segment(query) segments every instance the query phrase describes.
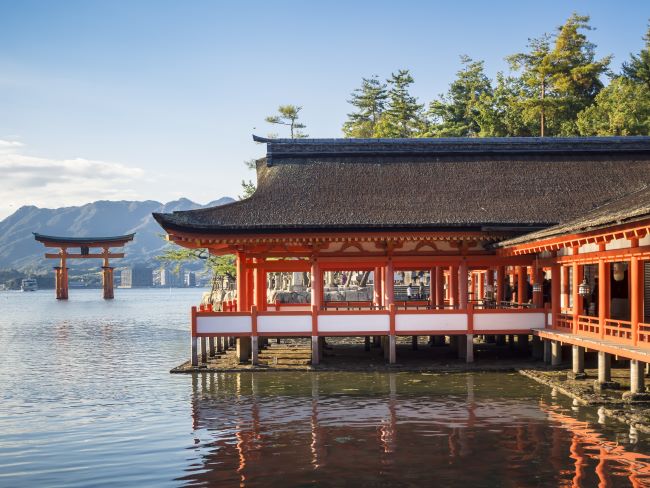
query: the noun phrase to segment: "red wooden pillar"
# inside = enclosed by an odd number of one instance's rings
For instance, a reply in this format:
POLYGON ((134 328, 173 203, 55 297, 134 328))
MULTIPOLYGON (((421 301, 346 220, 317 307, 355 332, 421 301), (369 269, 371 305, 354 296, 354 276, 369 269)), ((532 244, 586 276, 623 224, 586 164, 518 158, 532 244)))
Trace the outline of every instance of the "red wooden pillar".
POLYGON ((551 300, 552 322, 553 326, 557 328, 558 324, 559 315, 561 310, 560 305, 560 294, 561 290, 560 279, 560 264, 554 263, 551 267, 551 300))
POLYGON ((317 310, 321 310, 322 306, 323 292, 323 277, 318 260, 314 257, 311 262, 311 303, 312 307, 316 307, 317 310))
POLYGON ((481 271, 478 274, 478 284, 476 300, 482 300, 485 296, 485 272, 481 271))
POLYGON ((630 293, 630 318, 633 344, 637 346, 638 340, 638 335, 639 323, 643 316, 643 298, 643 285, 641 263, 637 256, 632 256, 629 263, 630 293))
POLYGON ((526 267, 522 266, 518 266, 517 269, 517 302, 521 304, 526 303, 527 299, 526 295, 527 295, 526 291, 527 287, 525 277, 526 279, 526 267))
POLYGON ((380 307, 382 304, 382 267, 375 267, 373 272, 374 276, 373 295, 374 299, 373 302, 376 307, 380 307))
POLYGON ((477 300, 478 298, 478 273, 473 271, 470 272, 471 280, 471 290, 472 300, 477 300))
POLYGON ((572 289, 573 315, 573 333, 577 335, 578 329, 578 316, 582 314, 582 298, 579 293, 579 286, 583 279, 583 267, 576 262, 572 263, 573 285, 572 289))
POLYGON ((532 302, 535 308, 543 308, 543 269, 538 267, 531 267, 531 283, 533 286, 533 291, 532 302), (535 292, 535 285, 539 285, 539 290, 535 292))
POLYGON ((438 283, 436 274, 437 270, 437 267, 432 267, 429 271, 430 275, 429 286, 429 305, 430 309, 435 309, 436 305, 437 295, 437 291, 438 283))
POLYGON ((500 301, 501 302, 505 300, 505 266, 498 266, 497 271, 496 296, 495 294, 497 304, 500 305, 500 301))
POLYGON ((247 281, 247 269, 245 252, 238 252, 236 260, 237 276, 236 288, 237 294, 237 311, 248 311, 247 302, 247 294, 248 290, 247 281))
POLYGON ((459 287, 458 285, 459 293, 459 305, 461 309, 466 310, 468 303, 468 272, 466 260, 462 260, 458 269, 458 273, 459 287))
POLYGON ((385 288, 385 293, 386 301, 384 305, 388 308, 392 304, 394 304, 394 270, 393 263, 391 258, 389 258, 386 265, 385 270, 386 279, 384 284, 385 288))
POLYGON ((266 272, 263 267, 261 267, 264 261, 260 259, 256 262, 257 265, 254 270, 254 301, 257 311, 265 311, 267 308, 267 300, 266 289, 267 277, 266 272))
POLYGON ((458 286, 459 266, 451 266, 449 272, 449 301, 453 308, 457 308, 459 304, 459 291, 458 286))
POLYGON ((561 282, 562 304, 565 309, 568 308, 569 300, 569 270, 568 266, 561 266, 561 282))
POLYGON ((445 277, 443 268, 440 266, 436 266, 436 273, 435 277, 437 285, 436 286, 436 304, 435 302, 437 308, 444 308, 445 302, 444 304, 445 298, 445 277))
POLYGON ((609 291, 610 285, 610 265, 603 259, 599 259, 598 266, 598 313, 600 328, 600 337, 604 339, 605 331, 605 322, 609 317, 609 303, 610 295, 609 291))
POLYGON ((114 299, 113 272, 113 267, 107 266, 102 266, 103 274, 102 272, 103 288, 103 299, 114 299))

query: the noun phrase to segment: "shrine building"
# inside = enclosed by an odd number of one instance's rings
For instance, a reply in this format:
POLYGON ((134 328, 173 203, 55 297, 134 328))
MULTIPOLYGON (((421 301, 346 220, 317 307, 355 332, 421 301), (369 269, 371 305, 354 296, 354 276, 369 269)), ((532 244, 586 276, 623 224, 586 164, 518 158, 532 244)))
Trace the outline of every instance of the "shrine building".
POLYGON ((637 372, 650 355, 650 137, 565 138, 389 139, 254 139, 267 145, 266 157, 257 161, 257 189, 251 198, 212 208, 153 215, 174 243, 189 248, 207 248, 213 254, 236 254, 237 278, 236 310, 193 309, 191 317, 192 365, 205 361, 206 347, 226 337, 237 337, 240 360, 256 363, 261 337, 311 337, 313 364, 319 364, 322 336, 380 336, 388 363, 396 363, 396 336, 448 336, 464 360, 473 362, 475 336, 519 335, 533 338, 533 349, 554 365, 561 361, 561 344, 572 345, 574 371, 584 368, 584 351, 598 351, 603 383, 608 381, 610 355, 628 358, 637 372), (373 300, 332 304, 323 298, 324 273, 331 271, 371 271, 373 300), (311 304, 274 304, 267 297, 267 274, 278 272, 304 272, 310 275, 311 304), (412 271, 427 277, 428 296, 396 300, 395 275, 401 271, 412 271))

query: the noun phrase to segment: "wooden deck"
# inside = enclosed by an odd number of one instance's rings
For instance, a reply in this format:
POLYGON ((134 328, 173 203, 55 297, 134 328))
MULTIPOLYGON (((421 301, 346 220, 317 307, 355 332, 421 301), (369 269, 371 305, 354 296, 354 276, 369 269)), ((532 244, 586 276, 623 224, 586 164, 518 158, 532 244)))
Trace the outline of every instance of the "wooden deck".
POLYGON ((589 350, 602 351, 613 355, 645 362, 650 362, 650 349, 621 343, 613 340, 581 336, 568 331, 545 328, 543 329, 534 329, 532 333, 544 339, 560 341, 562 343, 574 345, 583 347, 589 350))

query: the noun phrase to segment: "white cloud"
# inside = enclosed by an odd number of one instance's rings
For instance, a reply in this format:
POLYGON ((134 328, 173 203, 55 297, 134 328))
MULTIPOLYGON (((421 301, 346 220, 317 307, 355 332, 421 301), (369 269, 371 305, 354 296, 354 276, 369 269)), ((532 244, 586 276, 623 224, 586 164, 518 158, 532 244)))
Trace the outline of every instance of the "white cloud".
POLYGON ((24 146, 21 142, 0 139, 0 220, 24 205, 33 205, 49 208, 82 204, 101 199, 117 200, 122 199, 138 199, 138 193, 133 189, 145 176, 144 170, 117 163, 79 158, 71 159, 52 159, 24 154, 24 146))

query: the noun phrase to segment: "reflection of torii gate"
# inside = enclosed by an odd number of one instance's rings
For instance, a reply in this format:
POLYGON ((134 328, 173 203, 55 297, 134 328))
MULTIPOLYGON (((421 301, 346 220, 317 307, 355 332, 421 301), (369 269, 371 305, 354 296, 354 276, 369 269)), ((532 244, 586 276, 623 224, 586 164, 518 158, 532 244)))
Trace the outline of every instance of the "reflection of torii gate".
POLYGON ((87 237, 79 238, 50 236, 34 233, 35 239, 40 242, 46 247, 60 248, 59 253, 46 253, 45 258, 60 259, 60 265, 55 267, 56 299, 68 299, 68 276, 67 259, 77 259, 98 258, 103 259, 102 273, 103 281, 103 299, 114 299, 113 282, 113 268, 109 264, 109 258, 123 258, 125 253, 110 253, 110 247, 122 247, 128 242, 133 240, 134 234, 110 237, 87 237), (70 253, 69 248, 79 248, 79 253, 70 253), (90 248, 101 248, 100 252, 91 253, 90 248))

